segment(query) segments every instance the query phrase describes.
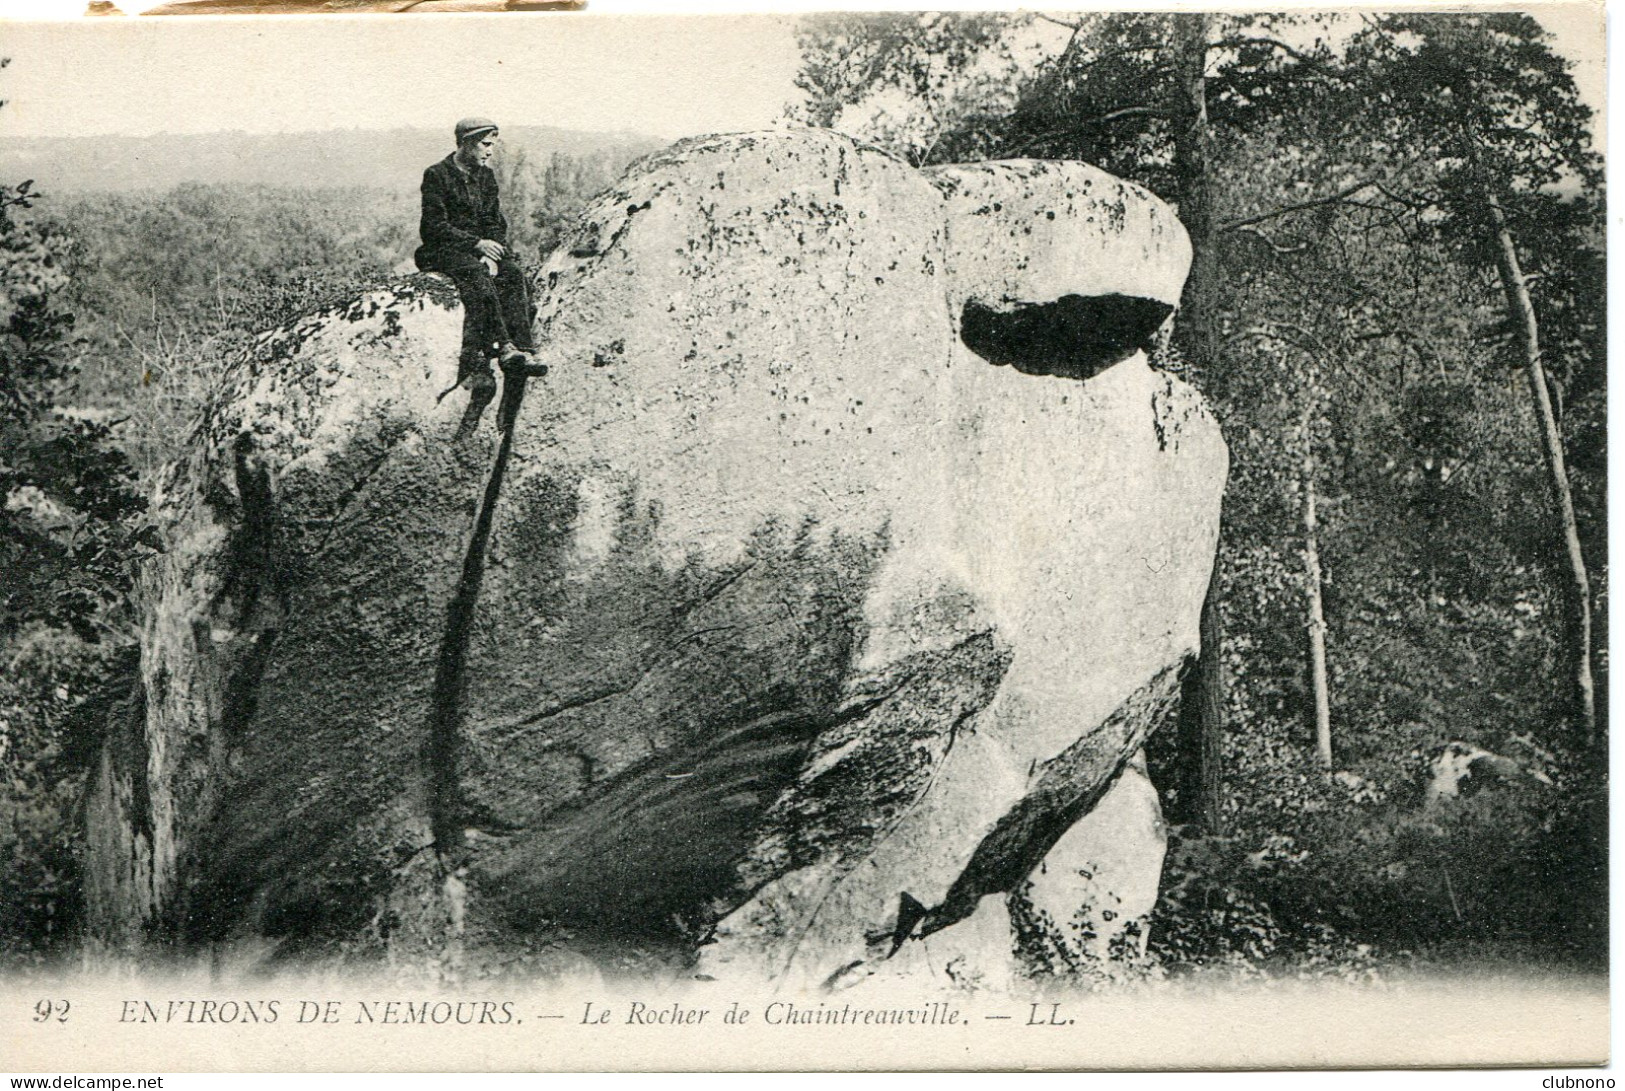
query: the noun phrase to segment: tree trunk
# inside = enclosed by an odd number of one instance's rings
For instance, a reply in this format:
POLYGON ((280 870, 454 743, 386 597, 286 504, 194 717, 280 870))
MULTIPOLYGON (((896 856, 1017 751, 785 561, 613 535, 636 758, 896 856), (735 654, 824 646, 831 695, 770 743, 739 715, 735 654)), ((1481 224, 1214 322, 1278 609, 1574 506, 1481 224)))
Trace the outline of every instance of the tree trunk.
POLYGON ((1179 726, 1181 761, 1179 773, 1181 819, 1207 834, 1223 835, 1222 735, 1224 686, 1221 646, 1220 587, 1219 559, 1217 553, 1200 614, 1200 655, 1182 683, 1179 726))
POLYGON ((1303 426, 1302 482, 1305 585, 1310 682, 1313 702, 1313 721, 1317 761, 1325 770, 1333 767, 1333 756, 1325 638, 1326 630, 1322 594, 1322 576, 1318 548, 1317 496, 1315 482, 1316 474, 1312 432, 1314 420, 1312 403, 1304 409, 1303 426))
POLYGON ((1524 354, 1528 384, 1534 403, 1546 464, 1556 499, 1569 571, 1568 591, 1571 602, 1573 673, 1575 715, 1586 743, 1594 745, 1597 740, 1595 689, 1591 657, 1592 631, 1591 596, 1587 569, 1583 558, 1562 443, 1541 358, 1538 323, 1505 214, 1494 191, 1486 188, 1486 200, 1497 244, 1497 260, 1502 287, 1524 354))
POLYGON ((1212 15, 1204 13, 1173 15, 1174 62, 1179 74, 1173 170, 1178 188, 1179 217, 1188 232, 1193 250, 1193 262, 1180 305, 1179 330, 1184 349, 1199 372, 1211 365, 1213 342, 1211 305, 1215 292, 1215 279, 1208 120, 1206 105, 1205 70, 1212 15))
MULTIPOLYGON (((1193 245, 1193 262, 1181 302, 1178 331, 1181 348, 1198 378, 1210 369, 1214 355, 1212 304, 1216 292, 1205 70, 1212 15, 1201 13, 1173 15, 1175 63, 1179 71, 1179 119, 1176 123, 1173 169, 1178 183, 1179 214, 1193 245)), ((1213 570, 1201 611, 1198 667, 1187 677, 1182 696, 1180 765, 1181 805, 1186 820, 1213 834, 1222 833, 1222 755, 1224 688, 1221 651, 1222 621, 1219 608, 1221 552, 1216 552, 1213 570)))

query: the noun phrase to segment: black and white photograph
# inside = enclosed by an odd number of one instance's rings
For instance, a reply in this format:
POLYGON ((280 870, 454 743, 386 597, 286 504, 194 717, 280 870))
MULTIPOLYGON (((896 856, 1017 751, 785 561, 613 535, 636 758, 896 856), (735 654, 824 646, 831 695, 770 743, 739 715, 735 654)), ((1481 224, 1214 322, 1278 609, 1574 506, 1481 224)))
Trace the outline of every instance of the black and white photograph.
POLYGON ((19 1073, 1378 1069, 1528 1069, 1518 1087, 1603 1087, 1610 1056, 1605 27, 1599 2, 1455 9, 899 10, 633 14, 511 1, 73 3, 49 18, 0 12, 0 1066, 19 1073))

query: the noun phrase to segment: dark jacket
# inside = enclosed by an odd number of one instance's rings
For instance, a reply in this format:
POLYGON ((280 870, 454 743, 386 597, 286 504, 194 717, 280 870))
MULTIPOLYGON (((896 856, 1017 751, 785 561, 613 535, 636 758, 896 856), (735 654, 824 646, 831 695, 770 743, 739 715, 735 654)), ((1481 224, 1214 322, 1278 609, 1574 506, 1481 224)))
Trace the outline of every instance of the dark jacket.
POLYGON ((421 244, 414 256, 419 269, 445 271, 452 267, 470 265, 479 259, 474 245, 483 238, 507 245, 507 223, 501 211, 497 183, 493 170, 481 166, 466 178, 455 164, 453 154, 425 169, 421 186, 422 208, 420 227, 421 244))

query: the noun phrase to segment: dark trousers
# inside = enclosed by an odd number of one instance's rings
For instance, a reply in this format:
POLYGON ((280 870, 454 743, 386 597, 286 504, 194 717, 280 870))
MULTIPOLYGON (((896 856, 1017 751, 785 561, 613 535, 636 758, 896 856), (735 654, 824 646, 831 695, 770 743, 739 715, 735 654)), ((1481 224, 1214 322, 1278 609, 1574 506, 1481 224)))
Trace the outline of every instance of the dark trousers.
POLYGON ((510 341, 520 349, 534 351, 532 332, 534 312, 526 279, 515 262, 506 259, 499 263, 497 275, 493 278, 478 258, 447 260, 443 257, 432 257, 426 261, 420 258, 419 267, 425 271, 441 272, 453 280, 465 310, 459 374, 484 365, 501 345, 510 341))

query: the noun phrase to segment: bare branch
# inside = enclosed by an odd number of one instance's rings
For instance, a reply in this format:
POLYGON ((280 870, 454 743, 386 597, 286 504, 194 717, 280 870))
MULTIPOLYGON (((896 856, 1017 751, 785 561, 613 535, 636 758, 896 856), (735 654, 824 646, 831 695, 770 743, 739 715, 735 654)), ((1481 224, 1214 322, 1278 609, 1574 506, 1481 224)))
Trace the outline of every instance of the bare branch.
POLYGON ((1438 198, 1427 194, 1416 192, 1405 194, 1397 191, 1385 181, 1374 181, 1375 188, 1391 201, 1405 206, 1415 211, 1425 210, 1437 204, 1438 198))
POLYGON ((1209 45, 1213 49, 1233 49, 1246 45, 1255 45, 1271 48, 1299 62, 1309 68, 1319 70, 1316 75, 1323 75, 1327 59, 1307 54, 1275 38, 1239 35, 1215 41, 1209 45))
POLYGON ((1126 107, 1095 116, 1076 119, 1066 127, 1032 135, 1026 140, 1012 149, 1009 154, 1021 154, 1050 140, 1072 135, 1081 127, 1105 124, 1127 117, 1154 117, 1172 118, 1178 115, 1172 107, 1148 105, 1126 107))
POLYGON ((1271 211, 1227 223, 1216 228, 1220 232, 1237 230, 1241 228, 1293 213, 1340 202, 1358 192, 1376 185, 1377 179, 1364 179, 1329 196, 1279 208, 1271 211))
POLYGON ((1169 118, 1177 117, 1177 110, 1168 106, 1133 106, 1117 109, 1094 117, 1081 119, 1078 124, 1104 124, 1127 117, 1138 117, 1143 116, 1169 118))
POLYGON ((1279 244, 1262 231, 1256 228, 1247 226, 1240 226, 1233 229, 1239 233, 1249 235, 1260 240, 1274 252, 1279 254, 1298 253, 1307 249, 1308 243, 1300 243, 1290 246, 1279 244))

